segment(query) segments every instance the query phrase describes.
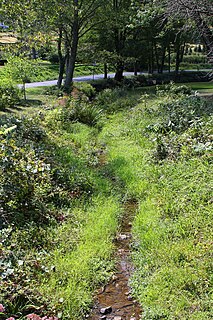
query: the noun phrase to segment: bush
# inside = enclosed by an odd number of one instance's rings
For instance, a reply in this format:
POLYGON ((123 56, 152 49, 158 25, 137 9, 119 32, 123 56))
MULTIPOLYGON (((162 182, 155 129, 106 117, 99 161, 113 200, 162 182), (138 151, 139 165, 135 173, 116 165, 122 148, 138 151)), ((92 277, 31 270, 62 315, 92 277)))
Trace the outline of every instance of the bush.
POLYGON ((20 101, 20 93, 19 89, 11 84, 0 84, 0 110, 5 110, 5 108, 9 107, 13 107, 19 103, 20 101))
POLYGON ((194 64, 200 64, 204 63, 203 64, 207 63, 207 61, 206 56, 202 55, 199 55, 195 54, 193 55, 188 55, 183 57, 183 63, 194 64))
POLYGON ((102 112, 98 107, 91 104, 86 103, 76 100, 78 101, 71 101, 66 108, 63 109, 61 115, 63 123, 64 122, 68 121, 75 122, 80 122, 84 124, 86 124, 90 126, 95 126, 98 122, 101 116, 102 112))
POLYGON ((165 95, 165 93, 166 93, 172 96, 179 95, 190 95, 192 92, 191 88, 185 85, 178 86, 171 82, 171 83, 164 86, 160 86, 156 88, 159 95, 165 95))
POLYGON ((79 96, 80 98, 82 94, 83 95, 86 96, 90 101, 93 97, 94 98, 96 90, 95 89, 91 84, 83 82, 78 82, 80 83, 75 83, 74 88, 75 91, 75 87, 79 92, 78 94, 79 96))
POLYGON ((212 148, 212 137, 211 133, 212 123, 212 108, 210 103, 198 97, 181 97, 181 98, 158 104, 158 110, 153 111, 153 115, 155 112, 158 118, 158 122, 148 126, 147 129, 154 133, 156 144, 155 158, 158 160, 163 160, 167 158, 175 159, 181 156, 182 157, 186 158, 194 156, 208 155, 212 148))
POLYGON ((5 224, 12 222, 18 224, 31 220, 42 221, 47 219, 44 209, 44 198, 50 187, 50 165, 43 160, 39 158, 35 151, 30 149, 26 150, 17 143, 12 136, 7 137, 3 139, 1 143, 0 160, 0 168, 1 180, 0 184, 1 212, 1 216, 5 224))
POLYGON ((91 84, 96 91, 96 92, 100 92, 104 90, 105 89, 111 89, 121 86, 121 84, 113 79, 109 78, 108 79, 104 79, 98 80, 91 82, 91 84))

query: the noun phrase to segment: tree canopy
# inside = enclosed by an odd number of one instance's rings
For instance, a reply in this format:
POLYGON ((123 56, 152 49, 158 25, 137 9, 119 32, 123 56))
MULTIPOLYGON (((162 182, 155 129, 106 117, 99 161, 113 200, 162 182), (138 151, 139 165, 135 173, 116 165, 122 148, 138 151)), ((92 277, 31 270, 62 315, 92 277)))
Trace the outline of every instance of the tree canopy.
POLYGON ((58 87, 62 86, 62 80, 65 74, 64 86, 66 91, 70 91, 76 62, 80 54, 85 60, 105 63, 105 73, 107 77, 107 62, 115 68, 115 80, 122 81, 124 66, 131 65, 137 74, 137 68, 148 70, 149 74, 156 70, 161 73, 167 63, 167 70, 171 69, 171 59, 175 57, 176 65, 175 69, 177 73, 188 42, 203 43, 210 63, 212 62, 213 50, 213 36, 212 32, 213 10, 213 0, 164 0, 160 2, 153 0, 112 0, 108 1, 98 0, 22 0, 2 0, 0 7, 0 20, 9 26, 11 31, 17 34, 18 42, 18 55, 22 53, 27 56, 26 50, 31 51, 31 56, 36 59, 36 50, 48 41, 52 47, 56 48, 59 61, 58 87), (192 25, 197 30, 195 34, 192 25))

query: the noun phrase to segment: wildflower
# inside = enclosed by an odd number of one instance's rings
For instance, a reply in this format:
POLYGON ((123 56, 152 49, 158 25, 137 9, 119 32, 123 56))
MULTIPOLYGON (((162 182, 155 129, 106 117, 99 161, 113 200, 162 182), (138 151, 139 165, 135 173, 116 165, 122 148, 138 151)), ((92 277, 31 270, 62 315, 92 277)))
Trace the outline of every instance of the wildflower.
POLYGON ((0 312, 4 312, 5 310, 4 306, 1 304, 0 305, 0 312))
POLYGON ((15 318, 13 317, 9 317, 11 318, 7 318, 6 320, 15 320, 15 318))

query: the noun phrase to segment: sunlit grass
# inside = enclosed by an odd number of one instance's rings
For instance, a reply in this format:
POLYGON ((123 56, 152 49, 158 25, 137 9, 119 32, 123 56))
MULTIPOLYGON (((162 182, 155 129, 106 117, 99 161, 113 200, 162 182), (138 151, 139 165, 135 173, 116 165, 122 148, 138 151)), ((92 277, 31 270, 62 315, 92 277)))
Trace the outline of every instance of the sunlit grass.
MULTIPOLYGON (((79 231, 80 237, 76 249, 72 251, 68 250, 62 254, 58 249, 52 252, 50 264, 55 264, 56 272, 52 273, 49 280, 44 283, 42 290, 46 295, 51 296, 55 305, 62 298, 63 300, 62 309, 64 319, 78 319, 83 316, 84 312, 91 306, 93 293, 94 289, 111 275, 113 265, 111 258, 113 250, 112 240, 117 229, 117 224, 118 216, 120 211, 119 204, 115 197, 98 197, 93 200, 93 205, 85 209, 79 209, 84 221, 83 225, 79 231)), ((65 230, 67 237, 69 237, 69 228, 65 230)), ((72 234, 72 227, 70 231, 72 234)))
MULTIPOLYGON (((199 92, 200 90, 201 94, 203 92, 209 93, 213 93, 213 83, 211 82, 193 82, 191 83, 186 83, 186 85, 194 90, 198 91, 199 92)), ((182 84, 177 84, 180 85, 182 84)))

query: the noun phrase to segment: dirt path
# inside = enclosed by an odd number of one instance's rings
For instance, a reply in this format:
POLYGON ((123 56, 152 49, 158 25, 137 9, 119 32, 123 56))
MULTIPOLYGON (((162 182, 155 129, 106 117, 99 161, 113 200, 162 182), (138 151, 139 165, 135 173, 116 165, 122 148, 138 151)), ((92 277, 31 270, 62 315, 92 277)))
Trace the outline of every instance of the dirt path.
POLYGON ((131 231, 131 222, 134 216, 137 209, 137 203, 134 201, 129 201, 125 203, 124 208, 125 211, 122 220, 120 232, 117 236, 115 240, 116 252, 116 259, 117 261, 116 272, 109 283, 105 286, 99 289, 96 299, 95 304, 90 316, 89 315, 89 320, 98 320, 102 319, 111 320, 140 320, 141 309, 140 305, 132 299, 130 287, 128 285, 129 278, 131 273, 133 272, 133 268, 130 261, 130 253, 131 231))

